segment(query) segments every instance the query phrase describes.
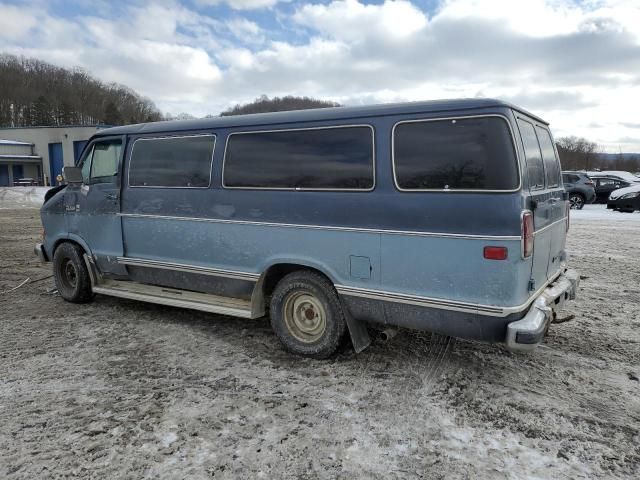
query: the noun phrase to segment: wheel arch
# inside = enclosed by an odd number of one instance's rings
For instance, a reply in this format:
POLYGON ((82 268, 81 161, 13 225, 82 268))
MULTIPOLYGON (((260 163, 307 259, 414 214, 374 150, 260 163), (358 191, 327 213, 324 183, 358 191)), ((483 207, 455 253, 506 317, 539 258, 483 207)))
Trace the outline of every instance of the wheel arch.
POLYGON ((73 234, 69 234, 56 239, 53 243, 51 254, 52 260, 56 250, 62 243, 66 242, 73 243, 79 246, 87 255, 92 256, 91 251, 86 241, 81 237, 77 235, 73 234))
MULTIPOLYGON (((269 261, 262 270, 262 273, 254 289, 252 297, 252 311, 266 313, 266 300, 271 295, 277 284, 280 280, 290 273, 297 271, 309 271, 317 273, 324 277, 335 287, 338 278, 337 274, 327 267, 306 259, 282 259, 269 261)), ((366 326, 362 323, 353 318, 347 306, 343 303, 343 307, 348 330, 354 349, 358 354, 369 346, 371 342, 366 326)), ((337 297, 341 298, 339 292, 337 297)))

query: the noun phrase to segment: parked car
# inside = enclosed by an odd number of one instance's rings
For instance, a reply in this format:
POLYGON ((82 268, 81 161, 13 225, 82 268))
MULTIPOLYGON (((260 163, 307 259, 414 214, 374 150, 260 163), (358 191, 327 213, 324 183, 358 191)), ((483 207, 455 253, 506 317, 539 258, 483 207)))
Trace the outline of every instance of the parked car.
POLYGON ((562 186, 560 166, 548 123, 522 109, 496 100, 475 99, 285 112, 123 126, 97 131, 85 148, 78 166, 63 169, 68 186, 52 195, 40 210, 46 234, 34 251, 43 260, 52 260, 56 286, 64 300, 79 303, 101 294, 248 318, 269 314, 272 327, 284 347, 297 354, 320 358, 333 354, 347 331, 357 352, 370 344, 366 324, 405 327, 465 338, 504 343, 513 351, 531 350, 542 341, 557 309, 575 297, 579 280, 576 270, 568 269, 565 241, 569 224, 567 195, 562 186))
POLYGON ((581 210, 585 204, 592 203, 596 197, 594 183, 584 172, 566 171, 561 173, 565 190, 569 195, 570 208, 581 210))
POLYGON ((603 177, 607 177, 616 179, 621 180, 629 184, 640 183, 640 177, 638 177, 634 174, 630 172, 624 171, 588 171, 584 173, 586 173, 589 177, 593 179, 603 177))
POLYGON ((607 208, 623 212, 631 213, 637 210, 640 210, 640 184, 616 190, 611 193, 607 203, 607 208))
POLYGON ((595 184, 596 203, 607 203, 610 195, 613 191, 630 186, 630 183, 617 177, 609 176, 594 176, 596 177, 591 177, 595 184))

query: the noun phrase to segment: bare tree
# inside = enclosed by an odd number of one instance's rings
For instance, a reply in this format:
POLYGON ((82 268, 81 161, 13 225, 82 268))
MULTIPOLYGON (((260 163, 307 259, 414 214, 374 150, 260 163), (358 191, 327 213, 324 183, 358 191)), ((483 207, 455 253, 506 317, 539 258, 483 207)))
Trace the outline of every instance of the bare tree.
POLYGON ((564 170, 589 170, 599 167, 598 155, 600 148, 597 143, 586 140, 588 139, 572 136, 559 138, 556 143, 562 166, 564 170))

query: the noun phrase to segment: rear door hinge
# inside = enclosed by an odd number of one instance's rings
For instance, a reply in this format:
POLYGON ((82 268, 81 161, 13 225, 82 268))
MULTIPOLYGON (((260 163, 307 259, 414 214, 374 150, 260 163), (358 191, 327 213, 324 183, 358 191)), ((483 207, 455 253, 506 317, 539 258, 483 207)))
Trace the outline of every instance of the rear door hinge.
POLYGON ((528 289, 530 292, 535 290, 535 279, 530 277, 528 285, 528 289))

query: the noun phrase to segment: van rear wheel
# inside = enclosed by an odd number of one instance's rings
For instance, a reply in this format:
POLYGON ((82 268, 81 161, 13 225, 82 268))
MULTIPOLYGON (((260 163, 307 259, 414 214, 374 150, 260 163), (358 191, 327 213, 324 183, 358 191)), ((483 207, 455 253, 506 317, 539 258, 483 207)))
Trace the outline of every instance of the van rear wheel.
POLYGON ((288 351, 300 355, 319 359, 328 358, 337 350, 346 332, 346 323, 343 310, 336 292, 332 284, 323 276, 317 273, 308 271, 298 271, 287 275, 278 283, 273 293, 270 304, 271 325, 279 340, 288 351))
POLYGON ((88 270, 83 258, 83 250, 78 246, 69 242, 65 242, 56 248, 53 258, 54 280, 59 293, 65 300, 75 303, 85 303, 91 300, 93 296, 90 278, 88 270))

